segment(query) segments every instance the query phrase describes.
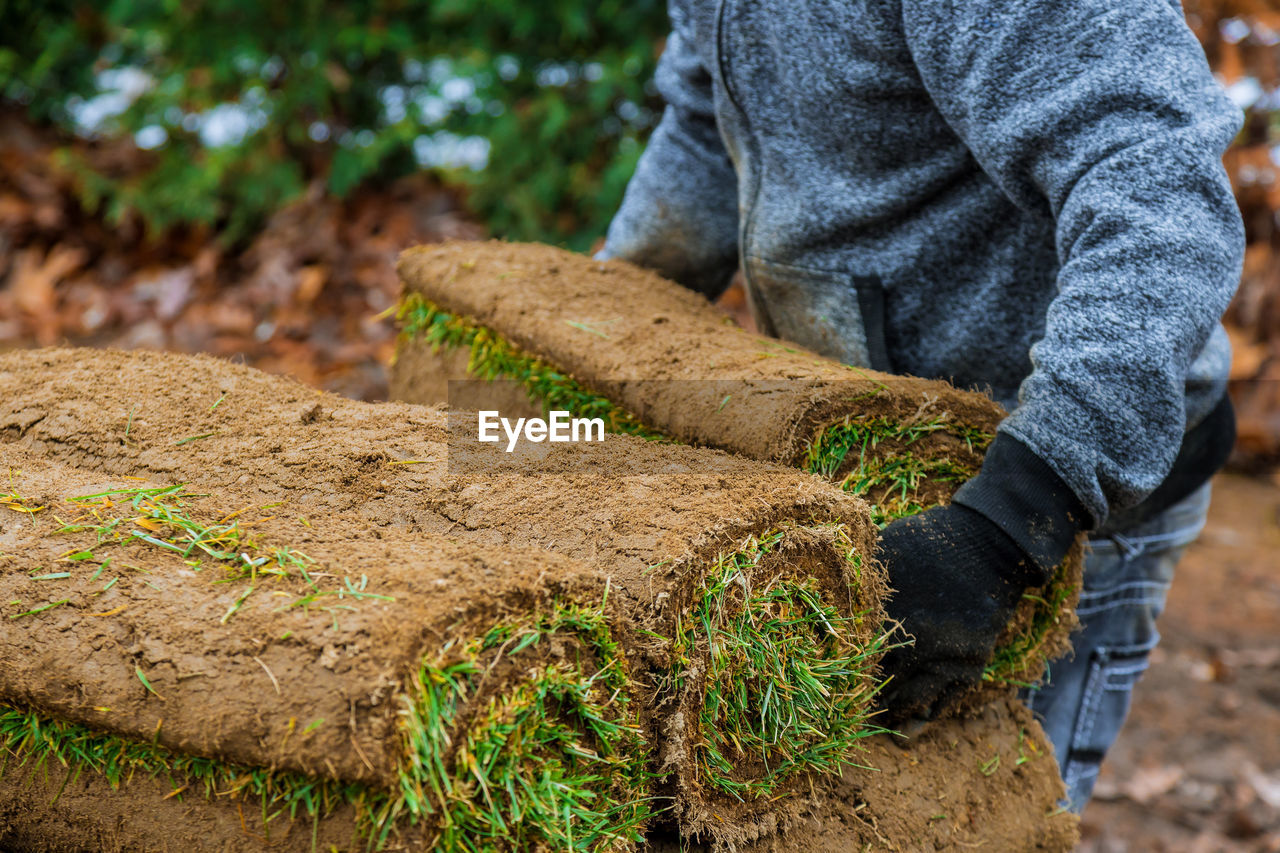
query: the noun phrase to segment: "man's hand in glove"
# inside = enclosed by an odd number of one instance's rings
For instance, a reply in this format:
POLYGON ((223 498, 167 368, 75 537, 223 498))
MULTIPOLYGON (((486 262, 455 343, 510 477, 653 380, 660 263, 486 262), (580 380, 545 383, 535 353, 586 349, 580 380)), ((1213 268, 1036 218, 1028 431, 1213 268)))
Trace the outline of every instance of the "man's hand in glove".
POLYGON ((880 696, 886 724, 893 725, 912 718, 931 719, 980 680, 998 639, 1025 590, 1044 584, 1091 518, 1070 488, 1040 459, 1017 439, 1001 432, 989 448, 981 473, 959 489, 951 504, 891 523, 880 535, 880 558, 887 568, 893 592, 887 606, 888 615, 915 638, 914 643, 890 650, 883 661, 884 675, 892 677, 880 696))

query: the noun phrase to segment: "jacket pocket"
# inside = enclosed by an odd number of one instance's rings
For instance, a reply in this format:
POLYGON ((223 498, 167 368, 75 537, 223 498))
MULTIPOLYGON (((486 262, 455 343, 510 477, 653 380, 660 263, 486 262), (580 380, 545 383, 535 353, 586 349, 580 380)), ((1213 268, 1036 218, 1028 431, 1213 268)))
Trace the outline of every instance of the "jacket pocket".
POLYGON ((847 364, 892 372, 892 366, 886 345, 884 288, 878 276, 850 274, 842 271, 822 270, 779 263, 748 255, 745 262, 747 296, 753 317, 761 331, 795 343, 847 364))

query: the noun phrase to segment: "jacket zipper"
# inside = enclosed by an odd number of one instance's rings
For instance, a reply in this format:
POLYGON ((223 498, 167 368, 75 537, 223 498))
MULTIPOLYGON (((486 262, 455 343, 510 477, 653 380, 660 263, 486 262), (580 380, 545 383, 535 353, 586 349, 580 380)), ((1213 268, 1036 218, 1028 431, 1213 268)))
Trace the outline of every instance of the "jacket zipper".
POLYGON ((760 187, 760 171, 754 136, 751 131, 749 119, 731 84, 728 71, 725 32, 725 21, 730 0, 719 0, 716 17, 715 43, 717 68, 728 99, 735 109, 743 130, 743 146, 750 161, 751 175, 751 188, 745 216, 739 226, 739 245, 740 262, 749 293, 754 290, 746 261, 747 250, 754 221, 760 187))

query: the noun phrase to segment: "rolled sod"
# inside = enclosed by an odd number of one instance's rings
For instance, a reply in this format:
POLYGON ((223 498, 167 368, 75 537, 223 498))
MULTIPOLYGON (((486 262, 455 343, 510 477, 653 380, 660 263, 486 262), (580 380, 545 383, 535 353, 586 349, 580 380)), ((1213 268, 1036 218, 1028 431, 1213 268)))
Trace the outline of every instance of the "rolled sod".
POLYGON ((251 813, 314 820, 350 844, 439 843, 447 849, 491 841, 556 844, 578 831, 584 841, 634 840, 652 810, 647 759, 628 661, 614 633, 624 620, 608 614, 603 581, 576 562, 538 549, 484 547, 391 527, 378 529, 351 515, 332 514, 308 526, 263 507, 238 504, 215 487, 158 485, 146 479, 104 476, 89 466, 47 463, 8 444, 0 446, 0 470, 12 472, 0 504, 0 597, 7 605, 0 626, 0 744, 11 770, 40 767, 119 781, 132 775, 157 776, 194 798, 235 796, 251 813), (515 811, 522 820, 501 825, 515 811))
MULTIPOLYGON (((419 403, 441 403, 446 379, 474 381, 453 385, 454 403, 524 414, 559 409, 604 419, 610 429, 656 439, 720 448, 748 458, 795 467, 817 475, 871 502, 873 520, 880 525, 948 501, 958 487, 977 472, 1004 410, 987 396, 939 381, 891 375, 840 364, 798 347, 739 329, 699 295, 623 261, 601 262, 555 248, 533 244, 460 242, 414 248, 402 254, 398 269, 406 289, 396 313, 402 332, 391 384, 394 399, 419 403)), ((1046 587, 1028 592, 986 672, 989 686, 1032 684, 1042 676, 1046 663, 1068 649, 1082 569, 1082 552, 1076 548, 1046 587)), ((983 703, 985 692, 965 704, 983 703)))
MULTIPOLYGON (((841 853, 865 850, 905 851, 975 849, 1064 853, 1075 848, 1078 819, 1055 804, 1062 791, 1043 732, 1024 707, 1007 699, 984 708, 977 716, 943 720, 906 745, 886 734, 869 739, 867 761, 878 770, 849 769, 841 776, 799 795, 798 815, 775 835, 736 846, 741 853, 787 850, 799 853, 841 853)), ((339 807, 325 820, 314 824, 308 820, 263 822, 261 811, 230 797, 205 798, 186 792, 174 797, 171 781, 138 773, 112 786, 101 774, 71 774, 59 764, 40 767, 26 766, 0 773, 0 848, 33 853, 83 853, 87 851, 166 853, 257 853, 265 849, 284 851, 346 850, 356 819, 350 806, 339 807)), ((661 853, 704 853, 710 847, 661 827, 651 833, 644 848, 661 853)), ((423 850, 431 847, 396 844, 393 849, 423 850)))
POLYGON ((353 402, 207 357, 46 349, 0 356, 0 450, 14 475, 0 504, 0 572, 5 588, 0 658, 26 662, 0 671, 4 745, 18 763, 57 762, 117 782, 128 772, 198 779, 184 790, 214 794, 239 789, 262 812, 325 814, 330 804, 354 807, 366 838, 390 845, 404 824, 452 849, 572 845, 587 850, 631 840, 654 811, 691 833, 728 844, 775 828, 797 792, 862 760, 861 743, 878 731, 870 712, 885 635, 866 504, 798 472, 699 448, 659 445, 628 436, 557 448, 514 474, 468 469, 451 447, 445 412, 413 406, 353 402), (126 767, 111 758, 141 750, 126 767), (277 797, 274 774, 291 775, 277 797))
MULTIPOLYGON (((776 835, 737 846, 738 853, 845 853, 849 851, 951 851, 974 850, 1068 853, 1078 843, 1078 818, 1061 806, 1061 784, 1053 767, 1052 749, 1031 712, 1014 697, 1004 696, 970 714, 942 719, 908 741, 885 734, 869 740, 867 762, 875 771, 853 768, 801 796, 796 816, 776 835)), ((709 853, 712 847, 656 830, 648 838, 653 853, 709 853)))

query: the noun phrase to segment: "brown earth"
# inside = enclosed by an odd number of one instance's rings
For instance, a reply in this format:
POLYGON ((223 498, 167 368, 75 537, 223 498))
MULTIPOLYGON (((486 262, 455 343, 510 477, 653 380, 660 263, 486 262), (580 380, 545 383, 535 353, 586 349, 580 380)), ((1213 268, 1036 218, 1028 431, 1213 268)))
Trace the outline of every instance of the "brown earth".
MULTIPOLYGON (((447 533, 471 547, 487 542, 502 548, 537 544, 582 560, 596 579, 607 575, 614 606, 657 627, 670 624, 700 567, 721 550, 748 535, 791 520, 810 525, 842 521, 865 554, 870 532, 863 505, 807 475, 695 448, 655 445, 620 436, 528 462, 532 476, 481 477, 448 457, 444 414, 413 406, 360 404, 208 358, 58 350, 0 355, 0 449, 37 487, 27 497, 51 500, 127 476, 159 483, 185 482, 214 498, 219 509, 284 502, 260 535, 299 541, 345 570, 348 556, 336 553, 348 536, 356 542, 351 558, 368 553, 367 563, 350 564, 394 592, 401 589, 430 615, 447 611, 438 594, 412 592, 434 576, 420 570, 467 551, 432 547, 431 534, 447 533), (415 539, 420 557, 410 556, 399 569, 397 548, 415 539)), ((139 622, 126 658, 151 666, 153 688, 169 702, 186 695, 185 678, 220 637, 193 635, 178 662, 161 660, 150 636, 160 626, 139 622)), ((797 529, 774 563, 760 565, 762 575, 790 572, 817 575, 832 589, 846 568, 820 530, 797 529)), ((748 813, 711 801, 703 819, 736 821, 746 837, 773 832, 815 805, 794 798, 748 813)), ((38 616, 51 627, 89 622, 87 611, 113 603, 80 597, 38 616)), ((130 584, 120 590, 131 606, 112 617, 133 619, 162 604, 144 585, 130 584)), ((1059 786, 1051 760, 1038 764, 1039 815, 1050 808, 1059 786)), ((1002 784, 996 776, 976 778, 966 759, 956 766, 938 759, 940 778, 969 777, 977 790, 1002 784)), ((116 694, 157 716, 161 709, 127 671, 121 674, 128 687, 116 694)), ((269 687, 242 652, 231 672, 261 698, 269 687)), ((220 591, 218 600, 196 593, 195 615, 220 613, 235 593, 220 591)), ((77 713, 63 690, 32 690, 31 694, 63 713, 77 713)), ((873 823, 885 823, 901 807, 889 798, 858 813, 873 823)), ((256 626, 258 603, 251 597, 227 628, 256 626)), ((499 589, 477 571, 470 598, 480 602, 499 589)), ((667 737, 666 757, 681 764, 689 741, 667 737)), ((246 647, 271 668, 289 664, 251 643, 246 647)), ((366 608, 370 624, 393 612, 381 601, 366 608)), ((305 633, 322 631, 306 613, 292 616, 305 633)), ((30 597, 34 581, 23 571, 14 586, 30 597)), ((333 736, 360 731, 340 715, 333 736)), ((165 722, 160 737, 180 737, 181 724, 165 722)), ((685 772, 681 790, 696 794, 696 781, 685 772)), ((692 690, 676 704, 689 711, 697 697, 692 690)), ((874 602, 836 602, 854 613, 874 602)), ((1044 826, 1029 822, 1026 832, 1041 835, 1044 826)), ((95 717, 96 726, 113 725, 108 717, 95 717)), ((1021 791, 1025 778, 1007 782, 1021 791)))
MULTIPOLYGON (((1070 850, 1076 837, 1076 818, 1052 806, 1061 789, 1050 752, 1039 726, 1018 702, 1007 700, 987 707, 979 716, 941 721, 909 743, 885 734, 868 740, 866 763, 877 770, 848 769, 841 778, 800 797, 796 823, 774 838, 738 847, 741 853, 781 852, 828 853, 868 850, 899 851, 982 849, 1011 853, 1070 850)), ((310 850, 311 822, 271 823, 269 844, 256 811, 231 800, 167 799, 169 785, 138 776, 114 790, 99 777, 85 775, 69 782, 61 768, 44 771, 19 770, 0 777, 0 850, 28 853, 245 853, 264 850, 310 850)), ((350 815, 339 814, 319 823, 319 850, 350 838, 350 815)), ((707 849, 681 842, 673 832, 656 830, 646 846, 657 853, 707 849)))
MULTIPOLYGON (((858 624, 863 645, 879 631, 881 582, 871 557, 873 542, 865 505, 804 474, 693 448, 659 445, 624 436, 609 436, 603 444, 563 445, 540 459, 523 460, 520 475, 475 468, 456 450, 450 458, 448 424, 440 411, 407 406, 364 404, 313 391, 293 382, 208 358, 150 354, 48 350, 0 355, 0 436, 15 468, 31 459, 77 468, 93 479, 136 476, 217 493, 222 511, 285 502, 273 510, 282 519, 306 518, 312 529, 335 530, 326 557, 337 552, 342 535, 447 535, 472 545, 499 547, 539 545, 583 561, 610 590, 610 601, 653 635, 669 638, 715 558, 751 536, 786 527, 783 543, 752 571, 762 585, 778 577, 817 578, 832 604, 858 624), (860 578, 852 578, 837 537, 847 536, 864 560, 860 578)), ((708 668, 694 660, 680 692, 659 707, 647 701, 645 724, 664 739, 663 766, 674 769, 685 825, 702 827, 705 816, 692 803, 714 799, 699 783, 691 756, 708 668)), ((724 802, 717 809, 726 826, 772 825, 774 808, 767 803, 724 802)), ((663 668, 669 655, 661 643, 633 644, 641 663, 663 668)), ((160 670, 154 687, 163 696, 185 672, 160 670)), ((43 709, 60 714, 77 713, 74 691, 62 691, 63 701, 43 709)), ((227 607, 228 592, 218 591, 208 608, 227 607)), ((303 528, 302 521, 277 522, 282 534, 303 528)), ((377 554, 396 560, 389 540, 377 554)), ((15 689, 18 698, 33 702, 35 692, 15 689)), ((247 655, 244 670, 252 677, 255 664, 247 655)), ((418 560, 410 555, 405 570, 411 575, 418 560)), ((63 651, 80 641, 68 634, 63 651)), ((175 730, 175 744, 189 736, 175 730)))

